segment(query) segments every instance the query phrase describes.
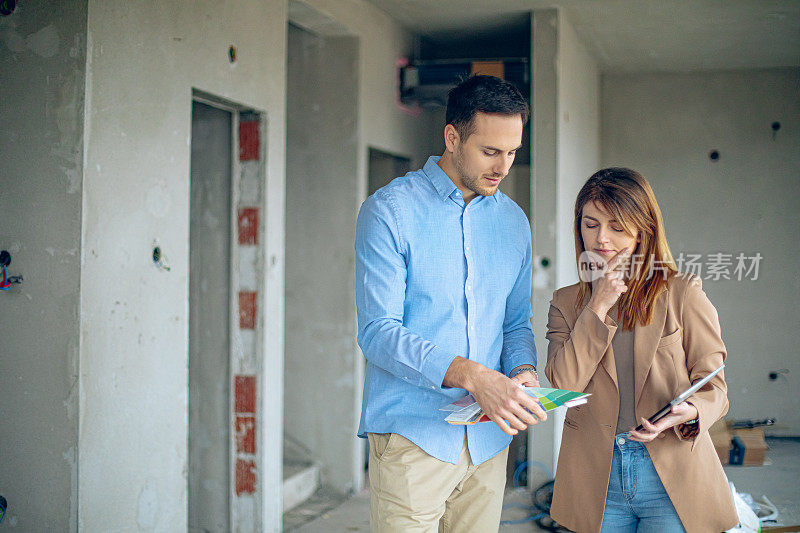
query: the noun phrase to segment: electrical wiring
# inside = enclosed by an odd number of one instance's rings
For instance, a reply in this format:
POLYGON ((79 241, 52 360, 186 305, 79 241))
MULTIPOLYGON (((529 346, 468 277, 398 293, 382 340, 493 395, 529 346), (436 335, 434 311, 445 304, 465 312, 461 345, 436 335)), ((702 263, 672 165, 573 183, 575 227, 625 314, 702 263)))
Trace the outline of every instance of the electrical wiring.
MULTIPOLYGON (((542 511, 537 514, 533 514, 523 518, 519 519, 509 520, 505 520, 500 522, 501 525, 508 525, 519 524, 537 520, 543 518, 548 515, 542 511)), ((514 502, 503 505, 503 510, 510 508, 520 508, 530 512, 536 511, 535 507, 522 504, 514 502)))

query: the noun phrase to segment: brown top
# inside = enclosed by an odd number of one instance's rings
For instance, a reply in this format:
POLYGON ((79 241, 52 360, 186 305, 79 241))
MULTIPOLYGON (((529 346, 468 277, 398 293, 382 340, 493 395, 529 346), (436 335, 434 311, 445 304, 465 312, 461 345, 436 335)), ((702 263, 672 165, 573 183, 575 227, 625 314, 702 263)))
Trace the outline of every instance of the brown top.
POLYGON ((635 411, 635 384, 634 361, 634 332, 625 330, 619 326, 612 339, 612 345, 615 362, 619 392, 619 412, 616 424, 616 434, 627 432, 633 427, 637 426, 635 411))

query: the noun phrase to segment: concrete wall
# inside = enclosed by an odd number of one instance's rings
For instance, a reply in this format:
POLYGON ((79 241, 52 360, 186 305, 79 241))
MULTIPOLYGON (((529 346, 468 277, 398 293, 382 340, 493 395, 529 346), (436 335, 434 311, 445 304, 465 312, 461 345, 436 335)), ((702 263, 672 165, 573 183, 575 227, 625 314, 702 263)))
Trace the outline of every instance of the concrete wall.
POLYGON ((359 96, 358 127, 360 140, 359 145, 359 175, 360 189, 356 209, 366 197, 368 146, 388 152, 412 157, 412 168, 420 168, 429 154, 429 133, 433 119, 424 111, 406 108, 399 103, 397 60, 410 57, 413 51, 413 36, 377 7, 363 0, 307 0, 305 3, 346 27, 351 34, 359 39, 359 96))
POLYGON ((665 217, 667 236, 675 256, 684 253, 702 254, 702 277, 708 276, 708 253, 733 254, 729 280, 704 279, 704 289, 717 308, 729 357, 726 370, 732 418, 776 418, 786 433, 800 435, 800 413, 795 406, 800 370, 794 333, 800 328, 797 312, 800 289, 796 233, 800 223, 800 121, 799 68, 678 74, 604 75, 602 87, 602 157, 604 165, 625 165, 641 171, 651 182, 665 217), (736 256, 743 252, 746 256, 763 255, 757 280, 735 278, 736 256), (769 370, 789 369, 789 373, 775 381, 768 381, 769 370), (719 150, 720 159, 713 163, 708 156, 711 150, 719 150), (778 120, 782 126, 773 139, 771 125, 778 120))
POLYGON ((355 201, 358 182, 357 92, 358 40, 352 37, 322 37, 290 25, 288 37, 286 228, 286 329, 284 430, 291 439, 310 451, 312 459, 321 463, 322 482, 344 492, 353 488, 352 448, 356 445, 356 429, 353 418, 354 398, 361 390, 354 380, 357 352, 352 334, 356 325, 354 277, 355 201))
POLYGON ((222 10, 214 3, 187 5, 177 0, 128 3, 92 1, 89 5, 85 174, 83 205, 83 269, 81 279, 80 515, 79 526, 87 531, 187 529, 187 389, 190 137, 192 87, 267 113, 265 233, 267 264, 265 295, 259 302, 266 314, 264 387, 260 395, 263 426, 256 439, 265 452, 260 480, 264 493, 264 530, 277 531, 280 527, 280 435, 273 428, 281 427, 283 314, 283 213, 286 13, 283 2, 230 2, 222 10), (171 272, 155 269, 150 255, 156 239, 169 260, 171 272), (231 64, 227 57, 230 45, 236 45, 238 62, 231 64))
POLYGON ((576 283, 578 279, 574 258, 573 215, 577 194, 589 176, 599 169, 600 155, 600 76, 597 63, 580 40, 569 20, 565 10, 559 15, 558 50, 557 172, 556 269, 556 287, 562 287, 576 283))
POLYGON ((87 1, 20 2, 12 16, 0 17, 0 197, 0 249, 9 251, 13 257, 8 273, 24 275, 24 282, 0 293, 0 402, 3 412, 0 433, 0 492, 8 501, 8 512, 2 527, 10 531, 74 531, 77 526, 77 497, 78 377, 81 238, 81 204, 83 165, 83 126, 87 1))
MULTIPOLYGON (((3 97, 3 154, 3 197, 7 246, 27 284, 3 295, 4 327, 14 331, 3 342, 3 399, 12 416, 7 449, 24 449, 5 463, 3 491, 13 505, 6 524, 20 525, 33 515, 48 529, 120 530, 180 530, 186 527, 188 293, 190 116, 193 88, 266 113, 266 284, 259 306, 266 316, 264 378, 259 397, 263 422, 257 438, 264 455, 262 477, 264 530, 280 529, 281 440, 283 383, 283 296, 286 4, 234 2, 221 11, 213 4, 197 4, 186 10, 180 1, 155 2, 20 6, 14 16, 0 20, 4 47, 11 51, 2 59, 3 97), (156 269, 151 260, 152 246, 158 242, 172 267, 169 272, 156 269), (237 47, 237 63, 227 60, 230 45, 237 47)), ((423 160, 424 143, 416 133, 427 123, 425 117, 396 104, 396 61, 410 53, 412 37, 379 10, 364 2, 317 2, 360 39, 358 93, 369 95, 358 103, 357 179, 348 199, 353 217, 365 194, 368 145, 423 160)), ((360 391, 363 363, 356 357, 353 372, 344 376, 360 391)), ((361 394, 353 393, 348 416, 354 428, 361 394)), ((360 447, 352 446, 353 477, 358 488, 360 447)))
MULTIPOLYGON (((537 366, 540 370, 540 380, 547 381, 541 370, 546 363, 547 343, 545 336, 549 304, 556 282, 555 273, 558 262, 556 254, 557 180, 558 173, 557 148, 558 73, 557 69, 559 14, 558 9, 534 10, 531 20, 532 28, 531 52, 532 64, 532 104, 531 133, 532 137, 531 194, 531 222, 534 259, 534 280, 532 289, 533 325, 535 342, 537 350, 537 366), (542 267, 542 259, 547 259, 548 267, 542 267)), ((528 460, 541 463, 553 473, 555 467, 554 434, 554 422, 549 422, 528 430, 528 460)), ((529 486, 537 486, 551 478, 538 470, 530 470, 529 475, 529 486)))
MULTIPOLYGON (((532 19, 533 103, 532 137, 533 155, 531 190, 533 208, 531 212, 534 250, 533 321, 539 368, 543 369, 547 360, 546 328, 549 305, 554 289, 576 282, 572 214, 577 193, 587 177, 597 169, 600 153, 599 73, 596 62, 578 38, 564 10, 534 10, 532 19)), ((529 459, 541 463, 554 472, 557 459, 564 413, 556 411, 550 422, 529 431, 529 459)), ((536 486, 545 480, 543 472, 531 471, 531 485, 536 486)), ((546 384, 544 373, 540 371, 540 377, 546 384)))
MULTIPOLYGON (((588 177, 599 168, 600 154, 600 77, 597 63, 583 44, 568 18, 566 10, 559 12, 558 26, 557 99, 557 166, 556 189, 556 236, 555 287, 559 288, 576 283, 578 279, 576 268, 573 230, 574 206, 578 192, 588 177)), ((553 418, 553 447, 554 467, 557 463, 566 408, 555 411, 553 418)), ((540 340, 547 344, 543 338, 546 328, 541 331, 540 340)), ((546 348, 541 353, 544 362, 547 353, 546 348)))
MULTIPOLYGON (((412 54, 413 36, 382 11, 371 4, 361 0, 309 0, 302 3, 343 27, 347 33, 358 40, 357 123, 356 128, 358 133, 355 188, 351 192, 350 210, 344 202, 338 207, 351 221, 352 227, 342 226, 343 235, 352 235, 357 210, 367 193, 367 167, 370 147, 412 158, 412 169, 421 166, 429 154, 431 119, 426 113, 402 106, 398 101, 397 61, 412 54)), ((360 412, 364 360, 355 342, 356 326, 353 320, 348 344, 353 356, 354 365, 350 374, 341 376, 343 388, 348 386, 345 381, 352 380, 354 394, 348 420, 339 420, 338 423, 352 427, 354 436, 360 412)), ((350 452, 351 460, 341 459, 339 463, 350 465, 352 482, 349 486, 358 491, 363 484, 363 445, 354 438, 350 450, 338 450, 342 459, 350 452)), ((351 239, 343 250, 347 261, 355 261, 351 239)), ((353 273, 349 283, 354 283, 353 273)), ((310 359, 315 354, 306 354, 310 359)), ((337 483, 340 488, 346 487, 337 483)))

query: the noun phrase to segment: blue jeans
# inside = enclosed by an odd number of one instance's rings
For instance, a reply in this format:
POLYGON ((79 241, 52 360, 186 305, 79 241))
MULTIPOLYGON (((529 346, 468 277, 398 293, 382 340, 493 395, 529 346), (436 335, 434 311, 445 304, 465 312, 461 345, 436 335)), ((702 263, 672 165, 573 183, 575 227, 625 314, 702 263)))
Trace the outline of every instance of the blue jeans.
POLYGON ((675 532, 685 532, 679 517, 654 467, 644 443, 629 440, 626 432, 615 436, 612 465, 601 532, 605 533, 634 532, 670 533, 675 532))

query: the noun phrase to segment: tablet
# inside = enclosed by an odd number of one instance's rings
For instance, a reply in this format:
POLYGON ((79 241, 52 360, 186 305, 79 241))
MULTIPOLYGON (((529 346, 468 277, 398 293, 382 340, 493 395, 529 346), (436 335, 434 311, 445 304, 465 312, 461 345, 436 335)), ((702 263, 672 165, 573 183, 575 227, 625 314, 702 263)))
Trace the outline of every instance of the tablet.
MULTIPOLYGON (((722 365, 694 384, 663 407, 656 413, 647 420, 651 423, 654 424, 669 413, 674 406, 685 401, 687 399, 709 381, 725 367, 724 362, 722 365)), ((641 424, 634 429, 638 432, 644 430, 644 428, 641 424)))

